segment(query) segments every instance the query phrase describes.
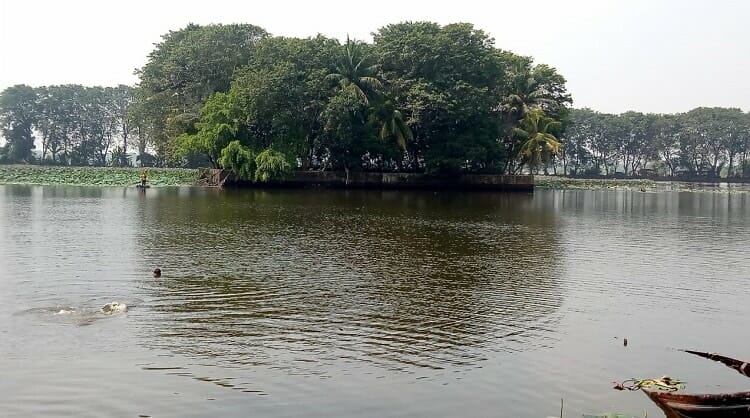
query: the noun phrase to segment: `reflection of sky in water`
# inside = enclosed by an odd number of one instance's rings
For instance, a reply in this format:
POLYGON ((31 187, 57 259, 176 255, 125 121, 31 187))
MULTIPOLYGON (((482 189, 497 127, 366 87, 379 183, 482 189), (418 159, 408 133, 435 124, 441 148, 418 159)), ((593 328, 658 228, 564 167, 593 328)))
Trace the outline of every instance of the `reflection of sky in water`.
POLYGON ((676 352, 676 348, 696 348, 750 358, 741 335, 750 308, 742 291, 747 285, 750 202, 746 193, 644 193, 625 191, 539 191, 533 195, 369 192, 223 191, 187 188, 153 189, 141 194, 131 188, 0 187, 0 350, 6 378, 0 380, 0 401, 12 415, 81 416, 108 409, 114 415, 207 416, 220 409, 230 416, 549 416, 559 412, 559 398, 565 397, 566 415, 609 410, 659 416, 643 395, 610 391, 610 381, 667 374, 683 379, 695 390, 717 391, 747 388, 746 379, 710 362, 676 352), (105 316, 96 310, 112 301, 127 303, 132 309, 121 315, 105 316), (160 281, 149 277, 154 266, 165 271, 160 281), (70 315, 56 315, 65 307, 75 308, 70 315))

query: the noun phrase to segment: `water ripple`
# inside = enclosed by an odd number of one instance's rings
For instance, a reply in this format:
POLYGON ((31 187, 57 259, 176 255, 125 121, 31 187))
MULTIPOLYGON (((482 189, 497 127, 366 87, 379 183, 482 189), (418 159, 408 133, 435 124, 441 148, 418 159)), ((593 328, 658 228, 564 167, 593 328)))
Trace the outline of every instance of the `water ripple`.
POLYGON ((543 191, 531 195, 365 192, 220 192, 196 189, 163 189, 141 194, 115 189, 61 188, 0 186, 0 352, 6 354, 0 364, 18 385, 0 384, 0 403, 16 415, 94 415, 93 411, 109 410, 115 415, 211 416, 219 402, 227 415, 298 416, 549 416, 559 412, 559 398, 564 397, 570 414, 610 410, 659 416, 644 397, 610 391, 611 380, 667 374, 688 380, 695 390, 717 391, 743 386, 731 373, 717 377, 715 365, 683 357, 674 348, 696 348, 743 356, 742 335, 750 308, 742 291, 750 281, 746 256, 750 200, 728 194, 543 191), (115 299, 133 307, 127 314, 70 328, 57 311, 88 312, 115 299), (112 378, 113 369, 118 377, 107 386, 132 396, 89 396, 84 390, 112 378), (148 271, 160 266, 164 277, 154 281, 148 271), (32 406, 31 386, 39 387, 39 403, 32 406), (67 390, 55 389, 57 375, 67 390), (296 405, 311 405, 302 414, 296 405))

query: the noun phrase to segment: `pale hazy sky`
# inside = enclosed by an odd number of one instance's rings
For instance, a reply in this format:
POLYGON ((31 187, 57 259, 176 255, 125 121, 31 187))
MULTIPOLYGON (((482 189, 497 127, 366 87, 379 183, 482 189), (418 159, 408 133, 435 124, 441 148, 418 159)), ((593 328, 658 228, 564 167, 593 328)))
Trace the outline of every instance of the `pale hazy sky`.
POLYGON ((307 37, 318 33, 342 39, 347 35, 370 41, 370 33, 385 24, 408 20, 428 20, 440 23, 471 22, 494 37, 498 47, 534 57, 536 61, 555 66, 566 78, 576 106, 617 113, 631 109, 646 112, 682 112, 698 106, 740 107, 750 111, 750 0, 538 0, 534 1, 466 0, 452 2, 391 0, 361 1, 324 0, 297 2, 285 0, 244 1, 212 0, 151 1, 23 0, 0 0, 0 89, 22 82, 33 86, 70 83, 89 85, 134 84, 137 80, 132 71, 145 63, 146 57, 161 34, 184 27, 188 23, 253 23, 276 35, 307 37))

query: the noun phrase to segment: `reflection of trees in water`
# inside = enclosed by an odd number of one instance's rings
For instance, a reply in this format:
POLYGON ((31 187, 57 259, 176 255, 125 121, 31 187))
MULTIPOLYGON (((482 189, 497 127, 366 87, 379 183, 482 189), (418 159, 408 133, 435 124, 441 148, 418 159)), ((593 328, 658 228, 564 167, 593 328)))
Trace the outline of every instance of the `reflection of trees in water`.
POLYGON ((159 195, 143 214, 152 231, 143 235, 147 263, 162 266, 166 278, 152 282, 154 317, 148 316, 146 344, 193 356, 210 357, 219 362, 269 365, 304 373, 325 373, 326 366, 344 361, 354 367, 365 362, 396 369, 473 367, 491 350, 519 351, 549 344, 548 328, 562 299, 557 277, 555 214, 529 195, 370 192, 242 192, 190 196, 185 200, 175 193, 159 195))
POLYGON ((740 192, 648 192, 644 193, 628 190, 609 190, 605 191, 579 190, 557 190, 543 192, 545 197, 554 204, 569 211, 573 210, 587 215, 592 214, 598 215, 602 213, 612 216, 629 216, 658 215, 698 216, 716 218, 723 218, 731 216, 747 217, 748 213, 744 210, 750 200, 750 193, 740 192))
POLYGON ((554 269, 556 264, 554 214, 534 206, 534 201, 527 195, 470 194, 466 195, 446 194, 442 195, 415 195, 420 201, 401 205, 396 213, 372 217, 364 228, 361 259, 371 260, 368 269, 372 277, 371 295, 376 299, 379 310, 372 312, 372 320, 382 324, 374 339, 393 339, 392 351, 382 356, 398 361, 398 357, 418 359, 423 365, 474 364, 490 350, 515 351, 547 344, 543 322, 559 307, 561 296, 554 269), (373 236, 380 237, 376 242, 366 242, 373 236))
POLYGON ((38 186, 20 185, 1 185, 0 188, 3 192, 3 195, 7 197, 13 197, 17 198, 22 197, 30 197, 32 194, 32 189, 38 186))

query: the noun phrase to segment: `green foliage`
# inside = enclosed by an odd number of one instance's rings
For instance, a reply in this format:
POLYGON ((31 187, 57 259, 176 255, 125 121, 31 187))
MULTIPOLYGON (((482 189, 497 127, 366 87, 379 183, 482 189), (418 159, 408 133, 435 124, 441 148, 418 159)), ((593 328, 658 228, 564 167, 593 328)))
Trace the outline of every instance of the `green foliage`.
POLYGON ((680 116, 678 120, 680 125, 680 162, 689 174, 710 177, 719 177, 724 166, 729 163, 729 173, 733 174, 735 156, 742 153, 743 163, 747 156, 747 145, 750 141, 750 125, 745 114, 739 109, 714 108, 696 108, 680 116))
MULTIPOLYGON (((698 108, 682 114, 670 115, 644 114, 636 112, 627 112, 620 115, 603 114, 587 109, 577 109, 570 112, 568 128, 563 137, 565 145, 563 158, 564 171, 573 174, 581 174, 593 167, 600 167, 604 175, 620 174, 625 176, 658 175, 714 178, 721 176, 740 177, 744 175, 742 168, 750 155, 750 115, 738 109, 716 108, 698 108)), ((598 168, 594 173, 599 174, 598 168)))
POLYGON ((560 127, 560 122, 545 116, 543 111, 539 108, 535 108, 528 111, 517 127, 513 129, 514 136, 520 138, 523 142, 518 152, 518 156, 522 164, 526 164, 532 169, 537 167, 540 163, 547 162, 555 155, 559 152, 561 144, 553 134, 549 133, 554 129, 560 127))
MULTIPOLYGON (((564 80, 549 66, 531 66, 531 60, 495 49, 491 38, 469 24, 440 25, 426 22, 408 22, 381 28, 371 45, 349 39, 343 44, 320 36, 308 39, 265 38, 254 44, 246 66, 235 71, 229 93, 224 98, 235 114, 232 118, 213 118, 206 102, 199 120, 185 119, 186 127, 177 147, 180 156, 185 157, 185 150, 202 150, 211 160, 232 138, 255 150, 272 148, 284 154, 293 167, 330 169, 427 171, 446 173, 503 171, 518 148, 508 147, 501 139, 509 136, 518 119, 509 122, 503 118, 502 104, 514 85, 511 76, 535 80, 532 87, 538 92, 519 92, 532 105, 552 109, 561 115, 570 100, 564 88, 564 80)), ((174 116, 168 123, 176 124, 174 116)))
POLYGON ((379 137, 383 142, 393 138, 403 151, 407 151, 407 143, 413 140, 413 133, 411 129, 408 125, 401 111, 395 108, 391 100, 386 100, 375 112, 375 117, 382 125, 379 133, 379 137))
POLYGON ((591 190, 618 189, 634 190, 651 189, 657 186, 653 180, 641 179, 597 179, 575 178, 556 176, 535 175, 534 178, 535 187, 549 189, 591 190))
POLYGON ((230 142, 236 138, 237 130, 237 118, 235 108, 228 94, 217 93, 210 97, 201 110, 202 119, 194 125, 198 131, 192 134, 187 133, 180 135, 178 143, 178 152, 184 159, 194 155, 205 155, 213 166, 218 165, 217 161, 222 151, 230 142))
MULTIPOLYGON (((77 185, 126 186, 132 186, 139 183, 141 169, 135 168, 74 167, 55 166, 11 165, 0 166, 0 184, 54 184, 77 185)), ((198 170, 193 170, 170 168, 151 168, 148 173, 149 185, 154 186, 167 186, 190 185, 198 178, 198 170)))
POLYGON ((305 170, 315 164, 316 156, 319 152, 324 122, 321 115, 331 93, 326 76, 339 48, 338 41, 319 36, 307 39, 281 38, 268 38, 260 42, 252 55, 248 66, 237 71, 231 89, 231 97, 242 114, 239 133, 243 141, 255 149, 273 148, 297 159, 305 170))
POLYGON ((287 175, 291 172, 291 166, 286 160, 285 156, 280 152, 270 149, 266 149, 258 154, 255 159, 256 167, 254 178, 255 182, 266 182, 280 179, 287 175))
POLYGON ((408 156, 405 168, 411 170, 450 173, 465 171, 491 172, 500 170, 505 157, 497 138, 501 128, 497 109, 504 94, 506 58, 493 47, 493 40, 483 32, 468 24, 440 25, 428 22, 406 22, 384 27, 374 34, 374 51, 381 65, 385 82, 390 88, 395 108, 400 110, 414 137, 407 145, 408 156))
POLYGON ((0 131, 6 142, 4 153, 4 159, 14 162, 21 162, 26 163, 33 162, 34 157, 31 151, 35 148, 34 141, 33 128, 37 122, 37 97, 33 88, 25 85, 15 85, 4 90, 0 95, 0 131))
POLYGON ((509 93, 502 102, 503 110, 510 118, 522 119, 531 108, 539 108, 552 118, 559 119, 563 116, 565 105, 572 104, 572 99, 565 86, 566 81, 564 77, 557 73, 555 69, 545 64, 541 64, 534 66, 529 58, 523 57, 509 56, 508 89, 509 93))
POLYGON ((235 69, 246 65, 256 44, 269 35, 264 29, 249 24, 211 25, 203 26, 191 24, 185 28, 165 34, 161 41, 149 55, 147 64, 137 72, 140 77, 140 95, 139 112, 148 128, 148 135, 161 156, 174 161, 179 155, 174 143, 183 133, 193 134, 194 125, 200 118, 200 110, 211 95, 217 92, 228 92, 235 69))
POLYGON ((256 159, 254 153, 248 148, 242 145, 239 141, 236 140, 231 142, 221 151, 221 155, 218 162, 223 168, 232 170, 240 179, 247 180, 251 180, 256 170, 256 159))
MULTIPOLYGON (((190 26, 165 34, 138 73, 141 82, 134 88, 123 86, 109 88, 68 85, 43 87, 13 86, 0 94, 0 129, 7 143, 0 150, 0 162, 33 162, 37 152, 46 165, 129 165, 128 151, 137 150, 136 164, 181 166, 216 165, 231 141, 254 151, 271 149, 281 154, 292 169, 328 169, 424 172, 447 174, 517 172, 525 166, 575 175, 607 175, 630 176, 660 174, 709 178, 748 176, 750 149, 750 116, 738 109, 700 108, 678 115, 658 115, 629 112, 619 115, 602 114, 588 109, 572 109, 565 78, 552 67, 495 47, 492 37, 468 23, 442 25, 431 22, 402 22, 377 29, 370 44, 349 39, 343 43, 321 36, 304 39, 270 36, 264 29, 248 24, 190 26)), ((255 153, 245 176, 255 178, 255 153)))
MULTIPOLYGON (((26 86, 15 86, 0 94, 0 102, 4 133, 9 140, 8 159, 12 162, 31 162, 33 158, 34 140, 41 145, 41 161, 46 164, 65 165, 106 165, 115 145, 119 146, 123 156, 128 148, 128 139, 134 137, 126 114, 133 100, 131 88, 126 86, 111 88, 63 85, 34 88, 26 86)), ((118 157, 121 165, 125 163, 124 159, 118 157)))
POLYGON ((350 90, 342 90, 330 98, 322 114, 325 123, 324 134, 322 138, 321 145, 325 151, 324 159, 329 167, 340 170, 364 166, 363 156, 367 154, 368 145, 376 141, 376 131, 367 125, 367 107, 355 93, 350 90))
POLYGON ((505 118, 502 105, 510 94, 517 94, 527 106, 536 105, 555 115, 562 115, 570 99, 565 89, 565 80, 550 67, 542 65, 533 66, 530 59, 495 49, 491 37, 469 24, 440 25, 428 22, 407 22, 386 26, 375 33, 373 45, 349 39, 343 44, 321 36, 307 39, 272 37, 252 25, 194 25, 166 35, 140 73, 141 80, 132 114, 137 115, 138 123, 160 156, 174 163, 202 154, 214 165, 224 147, 233 139, 255 150, 272 148, 284 154, 293 168, 426 171, 447 173, 504 171, 518 150, 510 132, 521 117, 505 118), (212 100, 221 96, 225 109, 216 113, 212 100), (215 54, 232 44, 238 44, 226 57, 215 54), (234 36, 243 31, 252 42, 242 43, 234 36), (526 90, 514 92, 522 79, 526 90))
POLYGON ((338 89, 356 97, 366 106, 369 106, 371 97, 382 93, 384 87, 382 82, 378 77, 378 65, 371 63, 372 59, 368 53, 368 45, 364 43, 352 40, 347 36, 346 43, 341 47, 339 56, 337 57, 334 71, 329 74, 326 78, 336 83, 338 89))
POLYGON ((636 176, 660 174, 711 178, 748 176, 750 149, 750 116, 738 109, 700 108, 678 115, 659 115, 628 112, 616 116, 585 109, 572 109, 565 78, 552 67, 495 47, 492 37, 468 23, 442 25, 430 22, 401 22, 378 29, 371 44, 348 39, 344 43, 321 36, 304 39, 269 36, 263 29, 249 24, 190 26, 165 34, 139 72, 139 86, 109 88, 68 85, 33 88, 22 85, 9 88, 0 94, 0 129, 7 143, 0 150, 0 162, 34 162, 36 143, 43 163, 59 165, 129 165, 128 151, 138 150, 137 164, 182 166, 221 165, 222 151, 232 152, 226 163, 254 179, 258 170, 255 151, 269 150, 267 169, 261 170, 258 178, 276 176, 285 161, 291 169, 408 171, 446 174, 518 172, 527 166, 536 171, 562 168, 563 174, 636 176))
POLYGON ((266 182, 283 178, 291 172, 292 166, 287 160, 284 154, 269 148, 262 151, 256 155, 250 148, 242 145, 239 141, 236 140, 229 143, 221 152, 219 163, 223 168, 232 170, 240 179, 261 182, 266 182))
POLYGON ((132 163, 130 159, 124 149, 117 145, 112 151, 111 156, 110 165, 114 167, 132 167, 132 163))

